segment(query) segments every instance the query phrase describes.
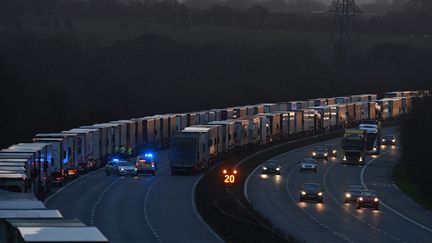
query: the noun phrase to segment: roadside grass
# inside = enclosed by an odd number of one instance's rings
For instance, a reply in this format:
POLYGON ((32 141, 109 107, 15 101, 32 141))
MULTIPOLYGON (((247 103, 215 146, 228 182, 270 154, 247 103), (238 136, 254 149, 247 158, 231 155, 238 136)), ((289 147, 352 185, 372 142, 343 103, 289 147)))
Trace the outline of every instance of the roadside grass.
POLYGON ((406 194, 415 201, 425 208, 429 210, 432 210, 432 198, 430 195, 429 197, 422 192, 417 187, 411 180, 411 178, 407 171, 408 171, 405 164, 402 162, 398 162, 400 163, 397 163, 393 170, 393 179, 395 183, 400 190, 406 194))

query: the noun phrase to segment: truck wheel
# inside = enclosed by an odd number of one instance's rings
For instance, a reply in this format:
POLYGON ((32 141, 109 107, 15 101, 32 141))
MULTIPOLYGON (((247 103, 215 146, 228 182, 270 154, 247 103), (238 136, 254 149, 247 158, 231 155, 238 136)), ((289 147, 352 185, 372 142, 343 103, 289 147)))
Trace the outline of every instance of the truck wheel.
POLYGON ((358 209, 362 209, 361 208, 358 204, 356 208, 358 209))

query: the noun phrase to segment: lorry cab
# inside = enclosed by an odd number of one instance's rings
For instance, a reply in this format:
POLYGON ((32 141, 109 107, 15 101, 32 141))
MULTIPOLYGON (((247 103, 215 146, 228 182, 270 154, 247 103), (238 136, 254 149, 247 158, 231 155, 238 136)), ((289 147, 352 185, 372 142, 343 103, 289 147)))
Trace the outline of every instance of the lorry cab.
POLYGON ((154 157, 152 153, 147 153, 145 154, 137 157, 137 160, 135 166, 137 170, 137 174, 147 174, 145 173, 152 174, 154 177, 156 174, 157 166, 153 159, 154 157))

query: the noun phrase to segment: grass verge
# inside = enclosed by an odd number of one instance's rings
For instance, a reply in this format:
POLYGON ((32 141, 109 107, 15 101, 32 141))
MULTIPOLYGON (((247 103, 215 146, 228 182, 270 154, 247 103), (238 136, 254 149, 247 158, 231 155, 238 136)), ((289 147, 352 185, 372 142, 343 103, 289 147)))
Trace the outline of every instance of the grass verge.
POLYGON ((429 210, 432 210, 432 197, 426 195, 417 187, 415 183, 413 183, 409 174, 406 165, 402 162, 398 162, 393 169, 393 179, 395 183, 400 190, 406 194, 415 201, 425 208, 429 210))

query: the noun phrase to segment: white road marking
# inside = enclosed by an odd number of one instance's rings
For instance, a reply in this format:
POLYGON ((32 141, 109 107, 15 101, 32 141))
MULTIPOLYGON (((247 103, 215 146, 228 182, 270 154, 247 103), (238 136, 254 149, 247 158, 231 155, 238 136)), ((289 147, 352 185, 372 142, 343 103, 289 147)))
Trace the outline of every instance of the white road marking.
POLYGON ((96 208, 100 203, 106 192, 115 184, 123 178, 124 177, 120 177, 115 180, 108 186, 104 189, 100 195, 97 200, 93 205, 90 212, 90 225, 94 226, 94 220, 96 212, 96 208))
MULTIPOLYGON (((244 190, 244 194, 249 203, 253 206, 249 198, 248 191, 248 184, 250 179, 256 172, 260 167, 260 165, 258 165, 248 176, 245 181, 244 190)), ((276 159, 280 157, 284 157, 287 155, 295 152, 305 148, 315 146, 315 144, 310 144, 312 145, 307 145, 302 147, 291 150, 285 153, 279 155, 271 159, 276 159)), ((255 153, 238 162, 235 166, 236 167, 243 163, 245 161, 255 155, 259 153, 255 153)))
POLYGON ((145 195, 143 210, 144 216, 146 223, 151 231, 154 237, 155 237, 157 241, 162 242, 162 240, 161 238, 153 226, 150 219, 148 212, 148 201, 150 193, 153 187, 160 181, 166 177, 169 173, 166 173, 153 182, 149 187, 145 195))
POLYGON ((327 225, 324 224, 320 221, 314 216, 311 213, 304 209, 299 207, 296 200, 294 198, 289 188, 289 180, 293 172, 297 170, 295 169, 300 165, 295 165, 291 170, 288 175, 286 181, 286 188, 288 192, 290 198, 294 204, 310 218, 317 223, 322 226, 327 230, 343 240, 349 242, 355 242, 346 236, 336 231, 327 225))
POLYGON ((81 180, 102 170, 104 168, 102 167, 97 170, 87 174, 83 176, 81 176, 75 179, 69 183, 65 185, 58 190, 52 194, 46 199, 44 201, 45 204, 49 202, 52 198, 65 189, 77 182, 81 180))
MULTIPOLYGON (((347 208, 343 207, 344 204, 338 201, 328 188, 326 180, 328 173, 332 167, 333 168, 336 164, 337 163, 334 163, 330 165, 330 166, 326 171, 324 174, 324 187, 327 188, 328 194, 331 198, 336 204, 350 215, 360 222, 367 225, 367 226, 373 230, 384 233, 384 235, 400 240, 400 239, 390 233, 387 232, 373 225, 372 225, 359 217, 353 213, 347 208)), ((378 156, 382 156, 382 153, 381 155, 378 156)))
POLYGON ((198 211, 196 206, 195 197, 195 190, 197 185, 204 175, 204 172, 195 182, 192 189, 191 196, 192 205, 194 212, 199 220, 216 239, 221 242, 226 242, 216 233, 215 233, 213 229, 203 220, 198 211))
MULTIPOLYGON (((379 203, 397 215, 410 222, 414 224, 427 231, 432 233, 432 229, 427 227, 416 221, 408 217, 389 206, 382 201, 379 203)), ((362 186, 366 189, 367 189, 367 187, 364 181, 364 173, 367 167, 377 159, 380 157, 378 157, 369 161, 362 169, 360 174, 360 178, 362 186)), ((391 150, 380 154, 383 155, 390 152, 391 150)))

